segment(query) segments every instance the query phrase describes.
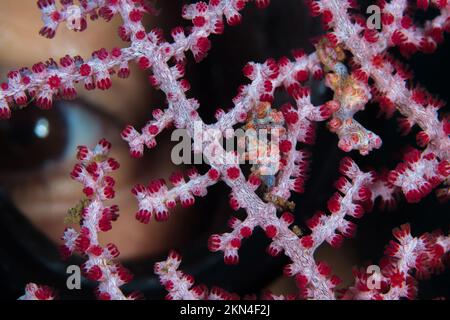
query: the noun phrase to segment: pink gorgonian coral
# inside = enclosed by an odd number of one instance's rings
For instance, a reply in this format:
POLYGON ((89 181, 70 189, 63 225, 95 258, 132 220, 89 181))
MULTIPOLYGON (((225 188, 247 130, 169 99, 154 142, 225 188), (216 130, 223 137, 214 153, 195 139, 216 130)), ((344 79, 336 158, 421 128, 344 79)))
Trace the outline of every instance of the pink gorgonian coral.
MULTIPOLYGON (((338 248, 344 239, 354 234, 357 225, 350 218, 361 218, 365 211, 371 210, 377 198, 386 206, 394 206, 394 194, 403 193, 407 202, 418 202, 440 185, 439 199, 448 200, 450 165, 450 120, 438 111, 444 104, 420 87, 410 85, 411 74, 388 50, 396 47, 406 58, 417 52, 432 53, 443 40, 443 33, 450 30, 450 5, 447 0, 415 1, 397 0, 379 1, 381 29, 370 28, 364 18, 356 13, 357 1, 326 0, 306 1, 313 16, 321 16, 326 34, 314 40, 315 51, 293 50, 292 58, 268 59, 264 63, 249 62, 242 71, 249 82, 240 87, 230 109, 216 111, 217 121, 211 124, 204 123, 198 112, 199 102, 189 96, 190 85, 185 76, 186 53, 190 52, 197 63, 204 59, 211 47, 210 36, 224 32, 224 19, 231 27, 241 21, 241 11, 249 0, 213 0, 183 6, 182 17, 193 22, 190 28, 176 27, 171 32, 172 40, 165 40, 160 29, 146 30, 142 22, 145 13, 154 13, 155 9, 142 0, 83 0, 79 7, 79 32, 86 28, 87 17, 110 20, 117 14, 123 19, 118 35, 130 45, 124 48, 98 49, 89 60, 65 55, 58 64, 53 60, 9 72, 8 81, 1 84, 0 99, 0 117, 9 119, 12 110, 26 106, 31 96, 41 109, 50 109, 55 98, 72 99, 76 94, 75 83, 84 83, 86 90, 111 89, 111 74, 125 79, 130 73, 129 63, 133 61, 149 73, 150 84, 165 94, 167 106, 164 110, 157 109, 143 128, 126 127, 122 132, 123 139, 129 143, 131 157, 142 157, 145 148, 155 148, 157 135, 170 126, 185 130, 193 138, 201 138, 201 145, 193 151, 207 157, 210 169, 202 174, 193 169, 187 175, 177 172, 170 177, 171 188, 161 179, 135 186, 132 191, 138 202, 137 220, 144 223, 168 219, 170 210, 180 203, 184 207, 193 205, 196 197, 206 196, 208 187, 223 181, 230 189, 230 205, 234 210, 245 209, 245 219, 231 218, 229 232, 211 235, 208 244, 210 250, 223 252, 225 264, 238 264, 240 246, 259 226, 271 240, 267 252, 274 256, 283 253, 292 261, 284 269, 286 275, 295 278, 299 288, 297 295, 286 297, 268 294, 264 298, 353 299, 394 299, 415 297, 417 279, 442 269, 450 246, 448 236, 436 233, 413 237, 407 224, 393 232, 398 242, 391 242, 386 251, 387 258, 379 263, 378 286, 368 286, 368 275, 363 271, 355 271, 355 284, 343 292, 335 287, 341 282, 325 262, 317 262, 313 254, 325 242, 338 248), (291 193, 304 191, 309 159, 305 146, 314 142, 315 122, 326 121, 328 128, 338 136, 338 147, 347 153, 356 150, 363 156, 382 146, 380 135, 365 128, 353 117, 370 102, 376 102, 389 118, 398 110, 400 126, 406 134, 416 125, 420 128, 417 138, 417 148, 406 151, 403 161, 387 173, 362 170, 349 156, 342 159, 340 166, 341 177, 335 184, 337 191, 327 202, 328 212, 318 212, 308 222, 309 232, 301 235, 292 228, 291 193), (242 170, 238 155, 215 144, 215 136, 202 133, 215 130, 225 135, 227 129, 244 126, 261 129, 261 122, 267 127, 281 127, 276 170, 270 183, 258 164, 249 175, 242 170), (307 81, 325 78, 325 85, 334 92, 332 99, 320 105, 313 105, 307 81), (412 11, 432 8, 440 13, 422 26, 414 25, 412 11), (281 90, 290 96, 292 102, 281 106, 274 105, 274 97, 281 90), (195 125, 201 128, 201 137, 196 136, 195 125)), ((97 232, 109 230, 117 215, 116 207, 104 205, 104 201, 114 196, 114 181, 106 174, 118 168, 118 163, 107 157, 110 144, 103 140, 93 151, 81 146, 78 155, 79 163, 70 176, 83 184, 86 197, 78 207, 80 230, 66 229, 62 254, 69 255, 76 251, 88 258, 82 268, 89 279, 99 282, 98 296, 105 299, 126 299, 138 297, 123 294, 119 287, 131 279, 130 273, 111 260, 118 256, 118 249, 110 244, 104 247, 97 241, 97 232)), ((155 270, 172 299, 224 299, 238 296, 216 288, 209 290, 202 286, 193 287, 194 279, 178 270, 181 257, 172 251, 167 260, 156 265, 155 270)), ((53 37, 59 25, 72 19, 69 12, 74 1, 64 0, 59 8, 53 0, 39 0, 44 25, 40 33, 49 38, 53 37)), ((30 284, 24 298, 51 298, 52 293, 30 284)), ((257 7, 266 8, 269 0, 254 0, 257 7)))
POLYGON ((119 256, 119 250, 114 244, 110 243, 103 247, 98 241, 98 233, 109 231, 112 227, 112 222, 118 218, 118 209, 116 205, 108 206, 103 203, 107 200, 114 198, 115 194, 114 188, 115 180, 107 174, 119 168, 119 164, 113 159, 107 157, 111 144, 105 140, 101 140, 93 150, 79 146, 77 157, 80 163, 76 165, 71 173, 71 177, 83 185, 83 192, 87 198, 81 201, 80 205, 72 209, 70 213, 72 218, 79 221, 80 227, 79 232, 72 228, 67 228, 62 237, 64 243, 61 247, 61 253, 63 257, 68 257, 75 252, 87 256, 87 260, 82 267, 83 271, 88 279, 100 282, 96 292, 99 298, 107 300, 113 299, 118 300, 133 298, 134 295, 125 296, 119 287, 133 279, 131 273, 121 265, 113 260, 119 256))

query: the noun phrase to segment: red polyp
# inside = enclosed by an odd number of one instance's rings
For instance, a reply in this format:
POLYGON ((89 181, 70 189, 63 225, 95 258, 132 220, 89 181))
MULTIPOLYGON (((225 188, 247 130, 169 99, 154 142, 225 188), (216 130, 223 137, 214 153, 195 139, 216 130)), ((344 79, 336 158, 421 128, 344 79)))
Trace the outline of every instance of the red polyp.
MULTIPOLYGON (((312 40, 311 50, 295 49, 290 59, 285 52, 259 63, 250 61, 241 69, 245 78, 231 102, 215 112, 216 122, 205 123, 201 116, 207 107, 191 94, 207 88, 187 80, 198 78, 185 73, 192 70, 189 58, 199 62, 210 53, 214 35, 226 32, 225 21, 232 27, 244 21, 245 6, 251 2, 258 8, 268 8, 270 0, 225 0, 193 1, 181 9, 181 16, 189 22, 172 30, 170 39, 164 39, 165 31, 159 28, 148 29, 143 15, 159 13, 149 2, 142 0, 85 0, 77 2, 70 0, 37 0, 44 24, 39 32, 45 37, 53 38, 60 25, 65 24, 75 32, 87 29, 87 18, 93 21, 100 17, 109 22, 116 16, 123 20, 118 29, 118 36, 126 42, 123 47, 96 50, 85 60, 74 54, 37 63, 30 68, 14 68, 0 85, 0 119, 7 119, 17 110, 34 105, 43 110, 51 109, 54 101, 76 99, 78 88, 106 90, 111 88, 114 76, 126 80, 134 64, 145 71, 150 85, 161 92, 165 107, 160 109, 151 108, 151 120, 128 116, 143 125, 139 129, 129 125, 120 133, 128 146, 131 157, 141 157, 171 130, 183 130, 194 139, 202 137, 200 145, 194 143, 192 152, 203 157, 208 150, 218 157, 184 173, 176 172, 169 177, 170 185, 160 178, 134 186, 131 191, 137 202, 135 217, 140 222, 148 225, 153 215, 156 221, 166 221, 175 207, 199 209, 198 197, 204 197, 215 183, 223 182, 228 191, 230 208, 236 211, 229 220, 224 233, 210 235, 207 248, 222 258, 226 265, 236 265, 248 251, 246 239, 262 230, 266 236, 266 252, 273 257, 284 254, 289 261, 283 270, 286 276, 294 277, 299 290, 292 295, 268 293, 262 297, 272 299, 412 299, 417 297, 417 281, 443 269, 450 249, 448 235, 437 231, 416 236, 407 223, 392 231, 394 240, 389 243, 382 259, 369 265, 380 269, 380 286, 372 289, 369 283, 374 279, 367 268, 354 269, 354 283, 344 290, 340 285, 341 281, 326 263, 317 261, 317 249, 324 246, 341 247, 345 238, 354 237, 359 217, 376 206, 393 208, 400 201, 415 203, 428 196, 427 202, 432 201, 434 188, 440 202, 450 199, 448 180, 450 174, 449 149, 450 118, 444 109, 445 104, 420 86, 412 71, 402 62, 417 52, 430 53, 435 52, 450 30, 449 0, 416 0, 415 4, 403 0, 377 1, 381 16, 381 29, 369 25, 370 12, 361 11, 356 0, 305 0, 312 16, 320 16, 326 30, 325 34, 312 40), (358 120, 370 103, 389 119, 399 112, 398 127, 403 135, 415 131, 417 148, 398 145, 393 148, 405 157, 395 165, 383 158, 390 167, 368 172, 358 164, 375 165, 374 158, 359 159, 343 156, 339 166, 331 163, 336 152, 359 152, 362 157, 381 147, 383 132, 371 132, 358 120), (229 129, 268 130, 272 144, 257 151, 276 151, 267 157, 234 151, 224 152, 225 147, 202 129, 209 129, 230 138, 229 129), (310 163, 314 158, 336 171, 329 174, 334 180, 339 171, 342 175, 335 183, 336 193, 324 194, 306 189, 319 181, 308 182, 310 163), (307 202, 299 204, 295 192, 320 200, 329 197, 327 213, 320 211, 311 216, 307 202), (329 155, 307 150, 314 142, 327 143, 320 131, 325 128, 337 136, 329 155), (416 10, 431 10, 417 19, 416 10), (75 19, 71 14, 72 8, 80 11, 75 19), (404 56, 401 63, 397 58, 396 50, 404 56), (316 93, 327 99, 320 102, 316 93), (203 131, 197 133, 197 123, 203 131), (319 86, 315 81, 324 79, 319 86)), ((121 287, 132 280, 132 274, 113 259, 119 258, 119 248, 113 244, 102 245, 100 232, 110 231, 119 217, 118 206, 111 203, 116 191, 113 171, 120 169, 119 163, 108 155, 112 145, 102 138, 94 148, 78 147, 76 164, 69 176, 80 184, 85 196, 69 210, 66 222, 76 225, 64 231, 60 252, 65 260, 75 252, 84 260, 82 268, 87 279, 98 282, 95 294, 101 300, 129 300, 142 298, 139 293, 123 293, 121 287)), ((166 299, 238 299, 237 295, 216 287, 208 288, 180 269, 181 255, 171 250, 166 260, 155 263, 154 270, 167 294, 166 299)), ((56 296, 48 287, 28 284, 21 299, 50 300, 56 296)), ((236 42, 224 63, 228 69, 231 60, 247 52, 236 42)), ((289 13, 291 4, 281 1, 282 12, 289 13)), ((121 111, 133 113, 126 102, 121 111)), ((256 143, 244 141, 243 145, 254 148, 256 143)), ((256 294, 244 298, 257 299, 256 294)))

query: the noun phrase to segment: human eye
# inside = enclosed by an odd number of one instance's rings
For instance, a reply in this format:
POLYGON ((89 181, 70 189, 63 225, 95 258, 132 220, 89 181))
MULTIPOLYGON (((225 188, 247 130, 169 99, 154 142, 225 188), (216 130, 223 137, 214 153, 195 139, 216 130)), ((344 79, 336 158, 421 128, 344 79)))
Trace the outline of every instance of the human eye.
POLYGON ((93 105, 82 99, 70 101, 56 101, 53 109, 44 111, 34 106, 32 101, 30 106, 16 111, 10 121, 0 121, 0 185, 7 190, 19 184, 26 183, 37 177, 41 180, 54 176, 56 172, 64 172, 61 170, 67 168, 67 173, 72 162, 78 145, 92 145, 102 137, 107 137, 113 135, 121 125, 115 117, 102 111, 98 106, 93 105))

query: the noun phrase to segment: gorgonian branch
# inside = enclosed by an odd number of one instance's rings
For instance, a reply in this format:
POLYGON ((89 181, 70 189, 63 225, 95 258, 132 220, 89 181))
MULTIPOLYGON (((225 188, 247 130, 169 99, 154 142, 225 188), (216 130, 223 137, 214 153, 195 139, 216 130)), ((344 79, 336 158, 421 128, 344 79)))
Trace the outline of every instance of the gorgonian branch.
MULTIPOLYGON (((61 59, 59 67, 54 60, 10 72, 0 91, 0 118, 10 118, 12 108, 25 106, 30 95, 41 109, 50 109, 54 97, 75 98, 75 83, 83 81, 86 89, 108 89, 112 86, 111 74, 124 78, 130 75, 129 62, 136 61, 140 68, 148 71, 151 85, 165 94, 167 107, 153 112, 153 117, 140 132, 128 125, 122 132, 123 139, 129 143, 131 156, 142 157, 145 147, 156 147, 156 136, 170 125, 186 131, 191 138, 202 141, 194 147, 194 153, 204 156, 210 167, 205 175, 189 170, 187 183, 181 173, 176 173, 169 178, 174 187, 169 190, 162 179, 153 181, 148 186, 138 185, 132 190, 139 203, 137 219, 147 224, 153 214, 157 220, 165 220, 178 200, 184 206, 193 205, 195 196, 205 196, 209 186, 222 181, 230 188, 230 205, 234 210, 245 209, 247 216, 242 220, 231 218, 229 225, 232 230, 228 233, 212 235, 209 240, 210 251, 223 251, 225 264, 236 264, 239 260, 239 248, 258 226, 271 240, 267 253, 274 255, 284 252, 292 261, 285 268, 285 274, 295 277, 300 290, 298 297, 318 299, 335 299, 339 279, 324 262, 317 263, 313 255, 324 241, 336 247, 355 232, 356 226, 347 216, 358 218, 380 198, 383 205, 393 207, 395 193, 401 189, 408 202, 417 202, 443 182, 449 184, 450 126, 447 118, 440 118, 438 111, 442 104, 421 88, 410 87, 407 80, 410 76, 402 64, 389 56, 389 48, 398 47, 403 54, 410 55, 418 50, 427 53, 433 51, 441 41, 443 32, 449 30, 449 3, 445 0, 418 0, 415 7, 423 9, 433 6, 440 10, 439 16, 417 28, 409 15, 411 3, 405 0, 381 1, 382 31, 369 28, 366 21, 355 14, 356 1, 324 0, 306 1, 314 16, 321 16, 328 33, 314 42, 316 50, 307 56, 301 49, 293 51, 293 60, 284 57, 277 61, 269 58, 263 63, 249 62, 242 71, 251 83, 240 87, 229 111, 217 110, 215 124, 205 124, 198 113, 199 101, 186 95, 191 85, 184 79, 186 54, 190 51, 197 62, 204 59, 211 47, 210 36, 224 32, 224 18, 229 25, 238 25, 247 0, 213 0, 183 6, 182 17, 193 22, 191 28, 175 27, 171 33, 173 41, 166 41, 160 29, 146 30, 142 22, 143 14, 155 12, 143 0, 80 0, 78 30, 86 29, 86 16, 101 17, 108 21, 118 14, 123 22, 118 34, 131 45, 123 49, 97 50, 89 60, 67 56, 61 59), (340 170, 345 175, 336 182, 337 193, 327 203, 331 214, 317 213, 308 222, 311 233, 300 237, 291 228, 295 217, 289 212, 291 191, 303 192, 308 162, 307 151, 297 144, 314 143, 315 123, 329 119, 327 127, 338 135, 338 147, 347 152, 356 150, 363 155, 381 147, 382 141, 377 134, 363 127, 354 117, 372 101, 378 102, 382 111, 390 117, 396 110, 401 113, 400 126, 406 134, 416 123, 422 130, 417 136, 417 144, 425 150, 409 152, 395 170, 375 176, 374 172, 363 172, 350 157, 342 160, 340 170), (266 148, 278 151, 277 155, 262 156, 247 177, 239 164, 239 156, 217 143, 213 129, 226 136, 228 130, 240 125, 254 129, 269 127, 281 129, 279 145, 271 144, 266 148), (319 106, 312 105, 306 82, 324 77, 326 85, 333 91, 333 99, 319 106), (277 88, 286 91, 296 105, 286 104, 277 109, 272 106, 277 88), (278 169, 266 175, 258 165, 267 160, 278 169)), ((119 287, 130 279, 129 274, 110 260, 119 254, 114 246, 100 247, 96 232, 109 230, 117 212, 116 207, 106 207, 102 202, 113 197, 113 180, 104 174, 118 167, 116 162, 105 157, 110 145, 103 141, 93 151, 81 147, 79 154, 80 162, 71 175, 83 184, 87 200, 82 204, 81 231, 69 229, 65 231, 63 252, 70 254, 77 251, 89 257, 84 269, 89 279, 100 281, 99 294, 100 298, 127 299, 119 287)), ((390 251, 392 259, 383 269, 383 281, 390 284, 389 291, 362 290, 360 283, 363 276, 358 274, 356 287, 346 291, 345 298, 412 298, 413 284, 407 274, 413 269, 421 273, 438 266, 437 262, 449 248, 448 239, 442 236, 411 237, 408 229, 404 227, 394 233, 400 244, 390 251)), ((177 269, 182 257, 172 252, 167 261, 156 264, 155 271, 173 299, 225 298, 234 296, 219 290, 208 292, 204 287, 192 287, 194 280, 177 269)), ((41 35, 53 37, 59 24, 70 21, 69 12, 73 1, 63 0, 59 10, 53 0, 39 0, 44 24, 41 35)), ((52 297, 30 285, 28 297, 52 297)), ((269 0, 254 0, 257 7, 267 7, 269 0)), ((290 298, 268 294, 268 298, 290 298)))
POLYGON ((343 296, 343 299, 356 299, 360 300, 375 299, 396 300, 402 298, 415 299, 417 294, 417 289, 416 278, 420 279, 441 271, 444 267, 444 262, 448 255, 450 248, 450 236, 445 236, 438 232, 431 234, 424 234, 419 237, 414 237, 411 235, 410 226, 406 224, 393 230, 393 234, 397 241, 391 241, 385 251, 385 258, 381 261, 379 266, 381 271, 379 274, 375 274, 373 279, 368 279, 368 274, 363 270, 354 269, 355 280, 355 284, 347 290, 343 296))
POLYGON ((120 264, 114 261, 119 255, 118 249, 112 242, 103 247, 98 241, 98 233, 109 231, 112 227, 111 223, 118 218, 118 209, 117 205, 107 206, 104 201, 114 198, 115 193, 113 188, 116 181, 108 173, 119 168, 119 164, 113 159, 107 157, 112 144, 102 139, 92 151, 84 146, 79 147, 77 157, 80 163, 75 166, 71 174, 72 178, 83 185, 83 191, 87 198, 69 212, 71 220, 79 221, 80 228, 78 232, 73 228, 66 228, 62 239, 64 243, 61 247, 61 254, 66 258, 76 252, 88 258, 82 267, 85 275, 90 280, 100 282, 96 292, 99 298, 107 300, 111 299, 116 300, 133 299, 139 296, 134 293, 127 296, 119 288, 133 279, 131 273, 120 264))

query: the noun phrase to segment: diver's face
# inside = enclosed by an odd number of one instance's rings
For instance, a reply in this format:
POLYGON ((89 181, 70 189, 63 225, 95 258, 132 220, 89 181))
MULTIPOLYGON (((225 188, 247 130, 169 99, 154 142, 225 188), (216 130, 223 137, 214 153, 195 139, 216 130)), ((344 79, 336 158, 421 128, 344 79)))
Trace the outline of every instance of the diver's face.
MULTIPOLYGON (((193 218, 186 215, 173 215, 168 223, 143 225, 135 221, 136 202, 130 191, 134 183, 147 183, 150 178, 167 176, 172 169, 169 146, 161 141, 158 146, 158 157, 151 156, 152 160, 133 160, 129 155, 127 145, 120 138, 120 133, 126 124, 142 125, 141 119, 149 119, 151 114, 152 98, 144 75, 131 65, 132 73, 128 80, 114 79, 112 89, 105 91, 86 91, 79 85, 78 100, 66 102, 56 102, 51 111, 40 111, 32 103, 23 110, 13 112, 11 121, 0 121, 0 147, 2 151, 0 162, 0 185, 5 186, 17 207, 38 229, 57 243, 65 227, 63 221, 68 209, 74 206, 82 196, 80 185, 69 178, 77 145, 94 146, 103 136, 113 143, 113 155, 121 164, 121 168, 114 176, 117 182, 115 203, 119 204, 121 216, 110 231, 102 235, 104 242, 116 242, 122 253, 121 258, 137 257, 174 246, 175 234, 180 234, 180 240, 187 221, 179 221, 193 218)), ((88 22, 88 29, 80 34, 67 30, 65 25, 60 26, 54 39, 50 40, 39 36, 38 32, 41 27, 40 14, 35 1, 1 0, 0 5, 0 76, 3 82, 8 71, 22 67, 30 67, 35 63, 52 57, 57 61, 66 54, 89 58, 92 52, 103 47, 109 49, 126 46, 117 36, 118 18, 109 23, 102 21, 88 22)))

